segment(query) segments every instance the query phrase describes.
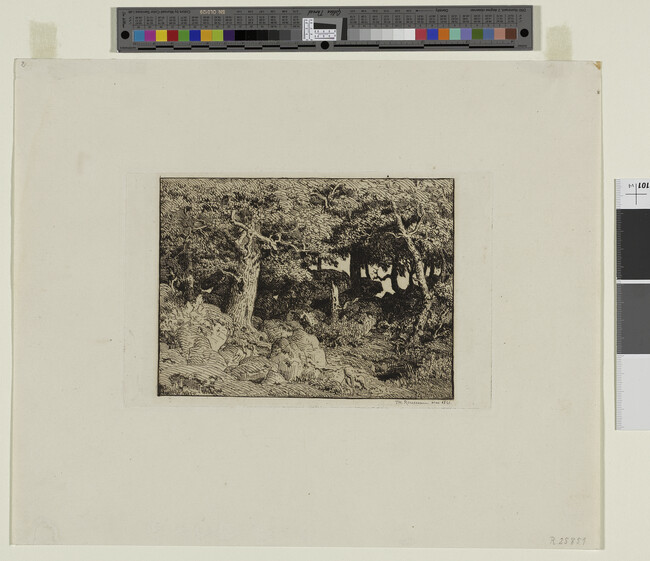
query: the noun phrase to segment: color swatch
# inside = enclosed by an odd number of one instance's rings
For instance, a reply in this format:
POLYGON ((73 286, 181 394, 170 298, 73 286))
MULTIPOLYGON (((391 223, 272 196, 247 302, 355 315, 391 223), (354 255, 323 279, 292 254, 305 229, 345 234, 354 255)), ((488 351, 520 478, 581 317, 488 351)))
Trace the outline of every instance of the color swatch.
POLYGON ((650 237, 650 178, 616 179, 616 343, 617 347, 616 368, 616 428, 650 428, 650 417, 648 413, 648 386, 650 367, 650 265, 648 241, 650 237))
POLYGON ((650 354, 650 284, 629 284, 617 283, 617 311, 623 321, 619 321, 617 336, 617 354, 650 354))
POLYGON ((143 8, 117 8, 117 52, 219 51, 224 52, 287 51, 320 51, 436 50, 455 51, 486 50, 533 50, 533 5, 445 6, 384 6, 314 8, 310 7, 279 7, 173 8, 162 10, 143 8))
MULTIPOLYGON (((508 41, 517 39, 517 28, 444 28, 420 28, 390 29, 378 28, 348 29, 346 40, 351 41, 468 41, 473 40, 496 41, 508 41)), ((202 43, 244 41, 267 41, 304 40, 297 29, 274 30, 258 29, 147 29, 143 30, 139 29, 133 31, 133 42, 179 42, 202 43)))

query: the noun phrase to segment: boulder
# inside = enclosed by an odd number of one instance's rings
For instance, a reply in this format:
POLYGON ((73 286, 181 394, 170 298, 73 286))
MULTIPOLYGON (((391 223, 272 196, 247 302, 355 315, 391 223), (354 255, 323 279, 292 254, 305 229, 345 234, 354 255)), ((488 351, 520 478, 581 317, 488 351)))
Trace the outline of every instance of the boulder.
POLYGON ((312 382, 316 380, 320 377, 320 371, 310 364, 307 364, 303 369, 301 375, 301 379, 307 382, 312 382))
POLYGON ((286 379, 281 375, 277 369, 272 368, 268 370, 266 378, 262 382, 263 385, 280 385, 286 383, 286 379))
POLYGON ((205 309, 209 320, 213 324, 219 323, 220 324, 228 329, 232 328, 233 323, 232 318, 228 315, 222 312, 219 307, 213 304, 207 303, 202 303, 205 309))
POLYGON ((314 327, 324 320, 324 314, 319 311, 312 310, 310 311, 302 311, 299 315, 299 320, 301 324, 313 328, 314 327))
POLYGON ((304 368, 302 363, 298 360, 294 360, 289 363, 289 367, 286 373, 286 379, 290 382, 295 381, 302 376, 304 368))
POLYGON ((342 384, 344 384, 346 376, 345 375, 344 369, 340 368, 338 369, 328 369, 321 372, 321 378, 342 384))
POLYGON ((262 356, 250 356, 245 358, 240 362, 239 366, 246 367, 255 370, 263 369, 267 369, 271 367, 271 363, 269 359, 262 356))
POLYGON ((177 336, 177 340, 180 347, 180 352, 184 357, 189 358, 190 351, 194 346, 196 339, 200 334, 200 332, 198 328, 185 324, 178 329, 177 336))
POLYGON ((336 395, 348 395, 352 393, 351 387, 345 383, 345 374, 343 369, 334 369, 328 368, 328 369, 320 371, 320 376, 316 379, 317 386, 328 392, 333 393, 336 395))
POLYGON ((364 370, 352 367, 344 368, 345 383, 352 389, 361 389, 368 390, 373 386, 373 382, 378 381, 374 377, 370 375, 364 370))
POLYGON ((248 381, 259 382, 263 380, 267 377, 269 371, 272 367, 272 363, 266 358, 258 356, 251 356, 243 359, 238 366, 232 367, 227 371, 237 379, 243 381, 248 381))
POLYGON ((228 331, 227 327, 219 323, 215 323, 211 331, 207 336, 210 346, 213 351, 219 351, 226 341, 228 337, 228 331))
POLYGON ((187 364, 192 365, 201 365, 206 363, 210 358, 212 351, 209 340, 205 336, 200 335, 195 338, 194 346, 190 350, 188 356, 187 364))
POLYGON ((372 329, 376 324, 376 318, 373 316, 365 313, 361 316, 360 320, 362 332, 364 336, 369 334, 372 329))
POLYGON ((220 349, 219 353, 225 361, 228 366, 238 365, 241 361, 246 355, 245 350, 240 346, 229 343, 225 345, 220 349))
POLYGON ((159 358, 161 364, 169 364, 186 365, 187 361, 177 350, 173 349, 166 349, 166 350, 161 347, 159 358))
POLYGON ((293 331, 303 329, 303 328, 299 321, 296 320, 294 316, 295 315, 292 311, 287 314, 287 319, 286 323, 289 330, 293 331))
POLYGON ((263 322, 262 330, 267 336, 269 342, 272 343, 280 339, 290 337, 293 332, 287 325, 286 323, 278 320, 267 320, 263 322))
POLYGON ((310 363, 319 368, 325 367, 327 364, 325 353, 323 349, 321 348, 320 343, 316 336, 306 333, 304 330, 300 329, 295 331, 288 339, 290 344, 294 344, 304 355, 307 363, 310 363))
POLYGON ((294 381, 302 374, 303 368, 303 362, 298 358, 293 356, 288 352, 283 352, 279 350, 271 354, 270 362, 287 381, 294 381))
POLYGON ((222 355, 218 352, 212 351, 207 361, 207 365, 219 371, 224 371, 228 365, 226 361, 222 355))

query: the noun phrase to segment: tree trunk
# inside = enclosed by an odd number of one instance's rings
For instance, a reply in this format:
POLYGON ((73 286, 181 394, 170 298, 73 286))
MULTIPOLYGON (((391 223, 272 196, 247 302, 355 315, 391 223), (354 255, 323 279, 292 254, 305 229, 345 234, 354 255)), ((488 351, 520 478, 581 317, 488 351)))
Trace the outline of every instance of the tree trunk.
POLYGON ((196 295, 194 277, 192 273, 188 273, 187 278, 186 276, 187 282, 187 295, 188 301, 194 301, 196 297, 196 295))
POLYGON ((231 316, 235 325, 239 327, 250 326, 257 294, 258 281, 260 270, 260 253, 257 241, 253 236, 246 236, 245 240, 247 240, 243 249, 244 256, 239 272, 240 280, 234 282, 231 291, 226 313, 231 316))
POLYGON ((442 282, 446 282, 449 277, 449 274, 446 260, 444 254, 441 254, 442 262, 441 268, 440 279, 442 282))
POLYGON ((418 341, 424 333, 424 330, 429 319, 431 313, 431 309, 434 303, 434 298, 432 294, 427 295, 429 296, 425 296, 424 305, 414 329, 414 338, 418 341))
POLYGON ((395 203, 393 203, 393 209, 397 224, 399 230, 405 240, 412 257, 416 278, 422 292, 424 303, 423 308, 416 323, 414 331, 414 339, 419 340, 423 333, 436 297, 429 289, 425 273, 425 268, 423 258, 409 233, 406 228, 400 215, 397 211, 395 203))
POLYGON ((428 273, 427 278, 428 287, 431 289, 437 284, 440 279, 439 275, 435 273, 437 264, 434 258, 432 256, 428 262, 427 268, 429 269, 428 273))
POLYGON ((196 296, 194 283, 195 285, 193 270, 194 272, 194 266, 192 254, 189 248, 189 243, 186 242, 183 249, 186 257, 185 282, 186 289, 185 292, 186 299, 189 301, 194 301, 196 296))
POLYGON ((350 252, 350 271, 351 289, 352 293, 358 294, 361 290, 361 253, 357 247, 353 247, 350 252))
POLYGON ((338 287, 334 281, 331 281, 331 300, 330 313, 332 322, 338 321, 340 312, 340 306, 339 291, 338 287))
POLYGON ((392 290, 397 294, 403 292, 403 289, 399 285, 398 281, 399 277, 399 272, 397 264, 393 263, 391 267, 391 271, 390 275, 391 285, 392 290))

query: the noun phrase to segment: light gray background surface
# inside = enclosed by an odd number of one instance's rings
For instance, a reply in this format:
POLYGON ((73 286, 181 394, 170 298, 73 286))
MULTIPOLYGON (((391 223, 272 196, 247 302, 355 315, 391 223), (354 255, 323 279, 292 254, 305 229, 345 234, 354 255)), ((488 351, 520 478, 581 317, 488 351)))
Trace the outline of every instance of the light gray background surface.
MULTIPOLYGON (((578 1, 540 0, 537 49, 531 53, 500 53, 422 54, 421 59, 484 60, 524 60, 567 59, 603 61, 604 205, 604 244, 605 290, 603 298, 604 332, 604 383, 605 550, 598 552, 443 550, 306 550, 229 548, 221 550, 209 548, 76 548, 66 547, 12 548, 8 547, 9 505, 9 446, 11 338, 9 281, 10 227, 10 191, 12 138, 13 58, 35 56, 115 58, 109 50, 112 33, 109 2, 102 0, 81 4, 68 1, 54 2, 32 0, 3 6, 3 14, 12 25, 5 27, 2 37, 0 96, 2 101, 0 150, 3 179, 0 241, 4 258, 0 266, 2 297, 0 301, 2 374, 1 408, 4 422, 0 436, 3 458, 0 475, 3 481, 0 520, 5 529, 2 556, 9 559, 177 559, 303 559, 307 556, 320 559, 388 559, 505 560, 576 559, 637 560, 650 556, 650 534, 647 530, 647 521, 650 517, 650 481, 647 475, 650 462, 650 433, 618 433, 614 432, 614 280, 614 189, 614 177, 647 177, 649 168, 650 138, 647 134, 650 123, 647 102, 650 86, 650 55, 646 43, 646 23, 650 17, 650 5, 642 0, 613 3, 605 0, 578 1), (30 40, 30 31, 40 27, 53 41, 30 40)), ((387 59, 400 56, 383 54, 366 57, 387 59)), ((160 2, 140 2, 141 5, 160 6, 160 2)), ((202 55, 202 58, 219 58, 219 55, 202 55)), ((194 57, 176 54, 177 59, 194 57)))
POLYGON ((14 403, 13 408, 13 536, 16 544, 261 545, 459 547, 549 547, 561 533, 576 539, 573 548, 600 547, 600 135, 600 71, 592 62, 535 62, 295 61, 19 61, 16 68, 14 403), (206 169, 217 176, 442 176, 456 179, 454 330, 457 409, 327 407, 285 408, 279 399, 252 408, 242 399, 227 407, 194 407, 165 407, 166 398, 142 408, 124 402, 124 377, 143 368, 154 391, 156 337, 134 340, 132 333, 151 333, 158 322, 156 245, 159 182, 139 186, 146 202, 138 205, 124 195, 130 173, 184 176, 206 169), (301 138, 304 122, 326 122, 319 110, 330 105, 341 124, 335 132, 301 138), (142 240, 135 244, 125 234, 125 212, 136 219, 142 240), (484 242, 492 216, 492 247, 484 242), (491 295, 484 273, 491 268, 491 295), (151 359, 133 364, 133 356, 151 359))

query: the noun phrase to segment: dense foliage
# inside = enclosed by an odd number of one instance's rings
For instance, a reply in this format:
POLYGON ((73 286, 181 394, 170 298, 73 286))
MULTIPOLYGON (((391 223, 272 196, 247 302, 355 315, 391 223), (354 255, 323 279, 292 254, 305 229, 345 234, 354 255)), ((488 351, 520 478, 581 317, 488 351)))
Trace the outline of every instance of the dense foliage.
POLYGON ((396 179, 162 179, 161 184, 160 246, 161 318, 161 392, 224 395, 288 395, 441 398, 452 397, 453 269, 453 184, 452 180, 396 179))

